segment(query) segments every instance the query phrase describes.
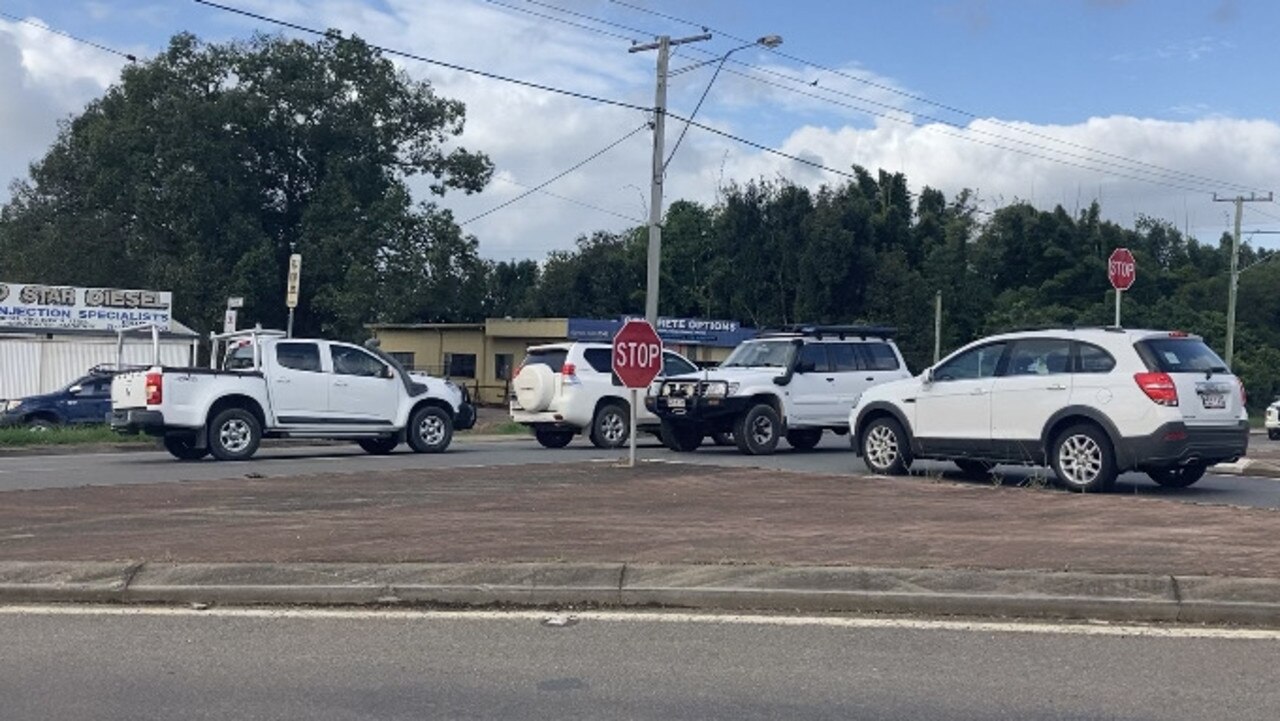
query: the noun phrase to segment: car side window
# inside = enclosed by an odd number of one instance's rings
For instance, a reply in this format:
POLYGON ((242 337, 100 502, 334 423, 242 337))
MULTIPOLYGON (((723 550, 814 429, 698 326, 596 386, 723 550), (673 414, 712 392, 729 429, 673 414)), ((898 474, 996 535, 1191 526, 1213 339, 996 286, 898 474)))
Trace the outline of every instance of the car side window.
POLYGON ((941 381, 967 380, 994 377, 1007 344, 1003 342, 999 342, 981 346, 965 352, 938 366, 934 373, 934 380, 941 381))
POLYGON ((365 352, 356 348, 347 346, 331 345, 330 350, 335 374, 366 377, 383 377, 387 375, 387 367, 384 363, 365 352))
POLYGON ((1065 339, 1045 338, 1032 338, 1017 341, 1013 344, 1005 376, 1047 375, 1068 373, 1070 369, 1070 341, 1065 339))
POLYGON ((800 372, 830 372, 830 366, 827 351, 827 344, 819 343, 806 343, 802 347, 798 356, 796 370, 800 372))
POLYGON ((663 366, 662 375, 668 377, 692 374, 697 372, 696 366, 673 353, 669 352, 663 352, 663 366))
POLYGON ((276 345, 276 361, 282 367, 295 370, 313 372, 318 372, 322 370, 319 350, 317 344, 306 342, 281 342, 276 345))
POLYGON ((612 352, 610 348, 589 348, 584 350, 583 355, 589 366, 595 371, 601 373, 608 373, 612 372, 612 352))
POLYGON ((892 347, 888 343, 877 342, 859 343, 861 352, 865 355, 865 369, 876 371, 892 371, 900 369, 900 362, 892 347))
POLYGON ((1074 372, 1079 373, 1108 373, 1116 367, 1116 360, 1106 350, 1091 344, 1080 342, 1077 346, 1077 351, 1074 372))
POLYGON ((99 379, 83 385, 82 395, 93 397, 104 397, 110 395, 110 389, 111 379, 99 379))
POLYGON ((828 356, 831 368, 835 372, 848 372, 864 370, 864 363, 855 345, 851 343, 837 343, 828 345, 828 356))

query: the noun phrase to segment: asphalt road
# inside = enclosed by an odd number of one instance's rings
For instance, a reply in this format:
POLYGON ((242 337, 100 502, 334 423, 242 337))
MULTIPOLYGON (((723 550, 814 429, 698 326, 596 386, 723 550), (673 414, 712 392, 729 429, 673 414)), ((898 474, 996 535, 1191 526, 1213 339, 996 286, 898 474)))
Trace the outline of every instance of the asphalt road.
POLYGON ((1190 629, 1149 636, 1145 629, 957 624, 848 618, 724 617, 671 614, 586 614, 560 626, 547 625, 552 613, 187 611, 75 607, 0 611, 0 695, 6 720, 75 719, 578 719, 922 719, 958 721, 1080 719, 1274 719, 1280 700, 1274 670, 1280 663, 1280 636, 1262 631, 1226 639, 1190 629))
MULTIPOLYGON (((439 468, 488 465, 516 465, 624 458, 625 451, 600 451, 584 439, 577 439, 568 448, 557 450, 545 449, 529 438, 473 442, 460 435, 447 453, 435 455, 419 455, 402 450, 389 456, 369 456, 353 445, 263 449, 254 460, 243 462, 217 462, 208 459, 193 463, 177 462, 165 452, 102 453, 41 456, 0 456, 0 491, 7 490, 235 478, 251 474, 278 476, 326 472, 351 473, 408 468, 439 468)), ((803 472, 866 475, 867 469, 849 448, 845 438, 827 434, 819 448, 806 453, 785 449, 772 456, 743 456, 734 448, 706 446, 693 453, 672 453, 647 436, 640 441, 639 459, 771 468, 803 472)), ((1280 480, 1221 475, 1207 476, 1190 489, 1161 489, 1142 474, 1126 474, 1117 485, 1116 494, 1149 495, 1192 502, 1280 508, 1280 480)), ((963 479, 949 463, 917 463, 918 483, 939 475, 958 482, 984 484, 994 480, 974 481, 963 479)), ((1034 482, 1036 471, 1016 467, 998 468, 1004 484, 1034 482)))

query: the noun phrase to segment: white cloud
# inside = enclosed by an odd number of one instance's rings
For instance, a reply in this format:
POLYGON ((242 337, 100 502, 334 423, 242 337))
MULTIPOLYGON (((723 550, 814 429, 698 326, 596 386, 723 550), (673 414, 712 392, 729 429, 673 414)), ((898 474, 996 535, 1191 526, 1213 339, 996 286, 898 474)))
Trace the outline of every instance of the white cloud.
MULTIPOLYGON (((12 180, 25 176, 28 164, 42 156, 57 135, 57 121, 76 112, 118 78, 124 59, 25 23, 0 20, 0 99, 0 162, 0 183, 5 189, 12 180)), ((0 198, 7 197, 7 190, 0 193, 0 198)), ((31 18, 30 22, 39 23, 39 19, 31 18)))

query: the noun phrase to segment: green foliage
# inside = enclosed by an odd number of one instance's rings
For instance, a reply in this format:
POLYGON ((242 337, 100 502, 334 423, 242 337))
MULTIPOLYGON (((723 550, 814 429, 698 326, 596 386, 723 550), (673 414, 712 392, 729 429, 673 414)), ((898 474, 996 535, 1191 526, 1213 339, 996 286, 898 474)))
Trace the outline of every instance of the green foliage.
POLYGON ((356 337, 366 321, 417 316, 427 307, 437 316, 480 313, 484 294, 449 287, 458 269, 480 267, 473 239, 463 239, 451 218, 427 204, 413 209, 405 183, 410 176, 426 176, 435 195, 450 189, 477 192, 487 182, 492 168, 486 156, 450 146, 463 127, 464 105, 435 95, 429 85, 411 80, 361 40, 330 37, 311 44, 270 35, 224 44, 205 44, 182 33, 154 60, 126 68, 121 81, 67 124, 0 216, 0 272, 5 278, 35 282, 170 289, 174 291, 175 315, 203 331, 216 326, 227 294, 245 296, 244 318, 282 328, 285 270, 291 252, 305 256, 298 332, 356 337))

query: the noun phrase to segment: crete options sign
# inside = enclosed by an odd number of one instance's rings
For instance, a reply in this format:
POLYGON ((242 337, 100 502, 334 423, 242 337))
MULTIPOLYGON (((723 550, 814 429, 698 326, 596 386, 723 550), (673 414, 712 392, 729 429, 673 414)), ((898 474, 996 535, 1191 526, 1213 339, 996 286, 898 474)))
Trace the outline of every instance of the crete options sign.
POLYGON ((172 293, 168 292, 6 283, 0 282, 0 326, 39 329, 111 330, 124 327, 151 323, 168 330, 171 320, 172 293))

